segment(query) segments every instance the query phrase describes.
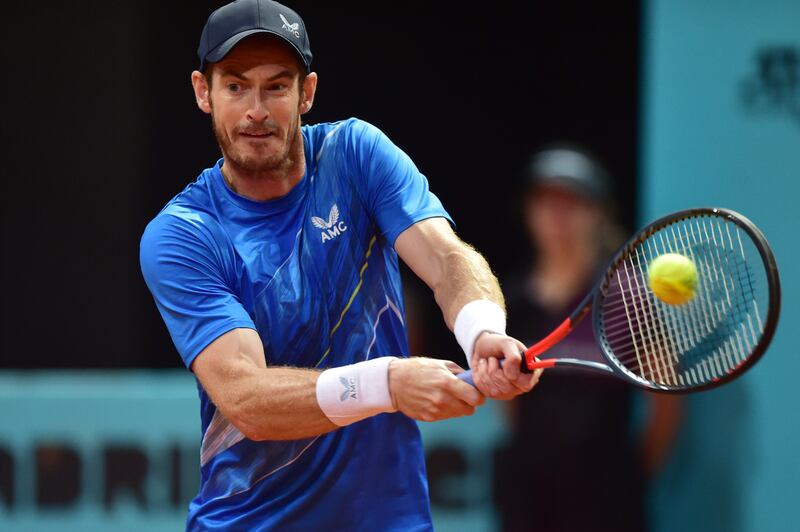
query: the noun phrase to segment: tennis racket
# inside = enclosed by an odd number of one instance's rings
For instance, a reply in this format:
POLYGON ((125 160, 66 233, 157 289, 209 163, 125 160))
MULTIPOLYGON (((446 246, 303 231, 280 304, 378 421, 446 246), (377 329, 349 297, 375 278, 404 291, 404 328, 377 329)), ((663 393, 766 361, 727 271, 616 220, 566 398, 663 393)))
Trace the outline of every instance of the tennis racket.
MULTIPOLYGON (((679 393, 707 389, 726 383, 744 373, 764 354, 774 334, 780 309, 780 285, 776 262, 764 236, 752 222, 736 212, 719 208, 697 208, 674 213, 655 221, 634 235, 615 255, 593 289, 571 315, 546 337, 523 352, 522 371, 565 366, 603 372, 650 390, 679 393), (660 300, 651 290, 648 283, 648 266, 653 259, 665 253, 677 253, 690 258, 697 268, 698 282, 694 298, 681 305, 670 305, 660 300), (570 358, 536 359, 566 337, 591 310, 594 334, 606 363, 570 358)), ((471 370, 457 376, 472 384, 471 370)))

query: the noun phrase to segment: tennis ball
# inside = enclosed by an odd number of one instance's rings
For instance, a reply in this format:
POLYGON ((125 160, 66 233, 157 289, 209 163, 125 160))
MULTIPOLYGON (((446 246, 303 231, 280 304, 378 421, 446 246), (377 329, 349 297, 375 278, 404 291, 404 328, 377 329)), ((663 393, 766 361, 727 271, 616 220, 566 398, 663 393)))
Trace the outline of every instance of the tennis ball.
POLYGON ((696 267, 693 261, 684 255, 673 253, 667 253, 659 256, 650 263, 648 270, 649 285, 655 295, 664 302, 673 305, 680 305, 686 303, 694 297, 698 281, 698 275, 696 267))

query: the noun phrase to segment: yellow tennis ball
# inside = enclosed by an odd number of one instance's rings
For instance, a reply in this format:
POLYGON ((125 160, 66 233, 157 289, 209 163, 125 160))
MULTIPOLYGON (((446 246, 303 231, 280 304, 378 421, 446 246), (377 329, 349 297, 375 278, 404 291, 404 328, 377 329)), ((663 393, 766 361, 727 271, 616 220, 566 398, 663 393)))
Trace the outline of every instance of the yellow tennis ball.
POLYGON ((658 256, 650 264, 648 270, 648 277, 649 285, 655 295, 664 302, 673 305, 680 305, 686 303, 694 297, 698 281, 697 269, 693 261, 684 255, 673 253, 669 253, 658 256))

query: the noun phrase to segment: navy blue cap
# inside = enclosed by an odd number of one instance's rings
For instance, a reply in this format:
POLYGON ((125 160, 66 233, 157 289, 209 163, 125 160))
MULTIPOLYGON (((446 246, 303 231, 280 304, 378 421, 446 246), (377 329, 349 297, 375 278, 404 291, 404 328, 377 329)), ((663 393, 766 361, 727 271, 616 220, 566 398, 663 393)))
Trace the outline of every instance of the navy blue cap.
POLYGON ((238 43, 243 39, 254 34, 270 34, 280 38, 292 46, 299 56, 308 73, 310 72, 312 57, 309 41, 304 22, 296 12, 272 0, 237 0, 214 11, 209 17, 203 29, 198 50, 200 61, 199 70, 203 70, 207 62, 218 62, 238 43))
POLYGON ((527 175, 528 186, 549 185, 562 187, 594 200, 604 201, 609 199, 611 186, 609 178, 606 172, 597 161, 582 151, 566 148, 556 148, 540 151, 534 155, 528 168, 527 175))

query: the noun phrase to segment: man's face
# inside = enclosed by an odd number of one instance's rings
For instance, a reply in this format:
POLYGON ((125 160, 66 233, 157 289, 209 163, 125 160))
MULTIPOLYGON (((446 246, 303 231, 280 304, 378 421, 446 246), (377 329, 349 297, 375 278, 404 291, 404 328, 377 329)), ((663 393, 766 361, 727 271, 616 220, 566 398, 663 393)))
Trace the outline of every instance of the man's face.
POLYGON ((309 109, 310 103, 299 81, 301 67, 295 54, 285 43, 267 36, 254 36, 239 43, 220 61, 213 65, 211 72, 212 81, 208 97, 208 110, 212 116, 214 131, 226 161, 240 172, 255 175, 291 168, 300 140, 300 115, 309 109))

